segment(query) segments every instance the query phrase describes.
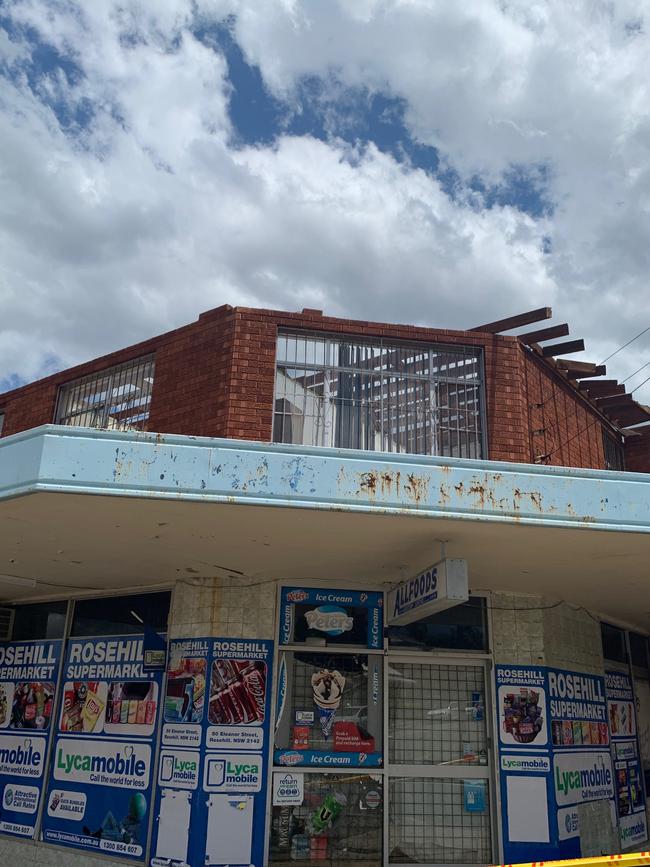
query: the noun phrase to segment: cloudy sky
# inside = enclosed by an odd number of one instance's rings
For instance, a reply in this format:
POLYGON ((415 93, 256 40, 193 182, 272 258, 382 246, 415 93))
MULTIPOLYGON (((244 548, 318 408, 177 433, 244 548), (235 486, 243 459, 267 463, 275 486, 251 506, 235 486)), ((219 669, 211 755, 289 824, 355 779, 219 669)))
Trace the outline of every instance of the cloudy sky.
MULTIPOLYGON (((320 307, 330 314, 460 328, 546 304, 588 344, 585 359, 598 362, 650 324, 650 3, 517 0, 165 0, 151 1, 0 0, 0 390, 193 320, 201 311, 225 303, 290 309, 320 307)), ((610 361, 609 372, 625 378, 649 361, 628 383, 632 388, 650 374, 650 331, 610 361)), ((650 403, 650 382, 635 394, 650 403)))

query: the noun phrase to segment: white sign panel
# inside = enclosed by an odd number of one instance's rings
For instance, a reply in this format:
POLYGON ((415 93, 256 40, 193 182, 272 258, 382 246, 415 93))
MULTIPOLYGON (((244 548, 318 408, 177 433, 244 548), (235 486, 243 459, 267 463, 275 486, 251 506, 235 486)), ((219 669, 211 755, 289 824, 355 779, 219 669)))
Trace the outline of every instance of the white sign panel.
POLYGON ((61 782, 69 782, 139 789, 146 789, 148 785, 151 756, 151 747, 146 743, 126 743, 114 741, 95 741, 67 738, 60 738, 55 745, 54 772, 54 779, 61 782))
POLYGON ((451 559, 447 558, 432 566, 413 578, 399 585, 388 593, 387 615, 389 625, 405 625, 467 601, 469 596, 467 561, 463 559, 451 559))
POLYGON ((273 774, 273 806, 279 806, 283 805, 298 806, 302 805, 304 798, 304 773, 282 772, 273 774))
POLYGON ((557 753, 554 758, 554 776, 557 805, 561 807, 596 800, 614 798, 614 783, 610 756, 605 752, 557 753))
POLYGON ((203 786, 204 790, 208 792, 238 793, 243 792, 261 792, 262 780, 262 756, 258 754, 225 754, 215 753, 206 755, 203 786))

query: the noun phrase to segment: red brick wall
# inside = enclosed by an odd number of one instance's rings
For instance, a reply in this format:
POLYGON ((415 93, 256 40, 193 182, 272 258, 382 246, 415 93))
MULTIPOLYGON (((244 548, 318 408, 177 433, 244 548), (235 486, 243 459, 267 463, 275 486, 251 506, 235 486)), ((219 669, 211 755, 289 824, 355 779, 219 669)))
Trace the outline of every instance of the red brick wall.
POLYGON ((225 306, 202 314, 195 323, 0 396, 0 408, 6 411, 4 435, 53 421, 58 386, 66 381, 153 351, 156 355, 156 368, 148 429, 157 432, 270 441, 272 436, 276 336, 279 328, 380 337, 389 339, 472 345, 484 348, 487 433, 490 459, 527 462, 551 453, 545 463, 600 468, 604 466, 600 416, 559 376, 512 337, 323 317, 317 310, 292 313, 225 306))
POLYGON ((625 441, 625 469, 632 472, 642 472, 646 473, 650 472, 650 430, 639 436, 627 437, 625 441))

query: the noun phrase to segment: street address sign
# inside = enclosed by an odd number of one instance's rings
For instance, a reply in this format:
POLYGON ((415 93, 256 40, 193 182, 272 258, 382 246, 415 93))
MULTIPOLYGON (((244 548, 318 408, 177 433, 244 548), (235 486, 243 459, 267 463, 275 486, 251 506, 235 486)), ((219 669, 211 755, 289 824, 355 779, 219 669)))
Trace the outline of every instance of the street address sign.
POLYGON ((467 561, 463 559, 452 559, 448 558, 440 561, 414 577, 406 581, 389 591, 387 605, 387 620, 389 625, 405 625, 433 614, 467 601, 469 595, 467 561))

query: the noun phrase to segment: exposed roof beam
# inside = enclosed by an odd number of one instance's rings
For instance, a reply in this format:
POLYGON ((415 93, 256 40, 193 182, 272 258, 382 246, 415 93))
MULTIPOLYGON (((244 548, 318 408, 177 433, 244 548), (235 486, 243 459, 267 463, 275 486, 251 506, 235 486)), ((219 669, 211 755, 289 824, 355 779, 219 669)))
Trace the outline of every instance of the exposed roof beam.
POLYGON ((538 309, 485 324, 470 329, 470 331, 480 332, 495 333, 506 331, 544 320, 552 318, 552 310, 549 306, 538 309))
POLYGON ((600 376, 606 374, 606 366, 587 362, 581 362, 569 359, 557 358, 556 363, 559 367, 567 371, 575 374, 577 378, 600 376))
POLYGON ((596 403, 600 408, 607 407, 615 407, 631 405, 634 403, 632 396, 628 394, 616 395, 596 398, 596 403))
POLYGON ((568 324, 561 324, 543 329, 528 332, 517 335, 518 339, 524 344, 529 345, 547 340, 569 335, 569 328, 568 324))
POLYGON ((585 350, 584 340, 580 339, 576 340, 563 342, 546 346, 542 348, 542 353, 545 358, 557 355, 559 352, 568 353, 579 352, 585 350))
POLYGON ((603 397, 616 395, 625 393, 625 385, 614 380, 606 380, 598 381, 581 383, 579 387, 581 391, 587 392, 590 397, 603 397))

